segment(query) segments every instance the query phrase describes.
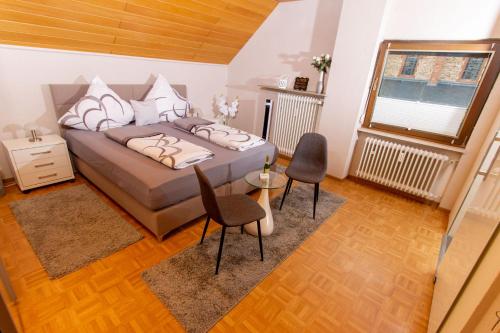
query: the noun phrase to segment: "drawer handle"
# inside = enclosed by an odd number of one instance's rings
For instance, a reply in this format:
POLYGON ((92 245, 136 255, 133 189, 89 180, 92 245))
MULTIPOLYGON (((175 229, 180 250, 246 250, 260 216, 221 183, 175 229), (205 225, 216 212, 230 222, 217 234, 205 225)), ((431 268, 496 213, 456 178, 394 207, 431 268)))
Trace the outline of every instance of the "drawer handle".
POLYGON ((54 162, 49 162, 51 163, 40 164, 33 166, 36 168, 44 167, 49 166, 51 166, 55 164, 54 162))
POLYGON ((38 179, 41 179, 39 180, 49 178, 57 176, 57 173, 52 173, 54 174, 51 174, 43 176, 39 176, 38 179))
POLYGON ((33 156, 47 154, 49 154, 53 152, 50 150, 46 151, 39 152, 33 153, 30 154, 33 156))

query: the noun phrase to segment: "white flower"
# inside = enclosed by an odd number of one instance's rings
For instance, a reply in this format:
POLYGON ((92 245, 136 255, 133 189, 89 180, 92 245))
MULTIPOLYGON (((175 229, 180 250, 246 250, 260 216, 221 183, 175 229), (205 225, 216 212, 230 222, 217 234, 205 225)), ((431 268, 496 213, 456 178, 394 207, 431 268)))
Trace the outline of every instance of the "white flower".
POLYGON ((330 59, 330 55, 328 54, 326 54, 325 57, 326 60, 329 60, 330 59))
POLYGON ((218 111, 223 115, 227 115, 228 113, 228 109, 227 100, 226 96, 225 96, 221 94, 218 98, 217 101, 218 111))
POLYGON ((230 117, 234 118, 235 117, 237 112, 238 112, 239 100, 239 99, 240 98, 236 97, 231 104, 231 106, 228 110, 230 117))

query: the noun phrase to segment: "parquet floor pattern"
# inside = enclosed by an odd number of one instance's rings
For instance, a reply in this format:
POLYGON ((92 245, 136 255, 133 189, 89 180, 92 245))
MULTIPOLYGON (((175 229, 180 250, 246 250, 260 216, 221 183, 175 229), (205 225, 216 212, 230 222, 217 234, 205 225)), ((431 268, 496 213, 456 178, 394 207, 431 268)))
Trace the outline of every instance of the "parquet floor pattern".
MULTIPOLYGON (((425 332, 431 303, 433 273, 438 253, 440 241, 446 226, 447 214, 432 207, 348 180, 325 179, 321 186, 348 199, 305 243, 262 282, 212 329, 215 332, 425 332)), ((149 290, 139 275, 142 271, 196 243, 201 235, 203 224, 203 217, 176 231, 160 243, 136 221, 83 178, 78 177, 76 182, 61 184, 35 190, 29 194, 23 194, 15 187, 8 188, 6 196, 0 198, 0 253, 19 299, 17 305, 11 304, 10 308, 18 324, 22 323, 25 332, 182 332, 182 327, 162 304, 149 290), (144 239, 106 258, 57 280, 50 281, 7 205, 12 201, 31 197, 84 183, 94 190, 127 221, 145 235, 144 239)), ((210 224, 209 233, 216 229, 216 224, 210 224)))

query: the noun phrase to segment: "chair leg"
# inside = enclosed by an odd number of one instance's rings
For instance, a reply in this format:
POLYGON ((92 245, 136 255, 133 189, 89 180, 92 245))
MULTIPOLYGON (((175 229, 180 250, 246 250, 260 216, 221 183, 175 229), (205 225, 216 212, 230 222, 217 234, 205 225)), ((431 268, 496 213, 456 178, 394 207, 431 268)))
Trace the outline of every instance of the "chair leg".
POLYGON ((263 254, 263 246, 262 242, 261 227, 260 220, 257 220, 258 236, 259 240, 259 244, 261 257, 261 261, 265 260, 264 259, 263 254))
POLYGON ((221 257, 223 247, 224 239, 226 228, 226 226, 223 226, 222 229, 221 235, 219 248, 217 260, 216 269, 215 274, 217 275, 218 274, 221 257))
POLYGON ((241 225, 241 234, 245 233, 244 232, 244 227, 245 226, 241 225))
POLYGON ((284 190, 282 199, 280 205, 279 210, 281 210, 284 203, 285 198, 289 191, 289 189, 291 186, 293 180, 291 179, 293 178, 288 178, 288 179, 285 190, 284 190))
POLYGON ((201 239, 199 244, 202 244, 206 234, 207 230, 210 220, 210 216, 207 215, 207 217, 203 232, 201 239))
POLYGON ((315 219, 316 205, 318 200, 319 190, 319 183, 317 183, 315 184, 314 193, 313 211, 313 219, 315 219))
POLYGON ((292 177, 291 179, 290 177, 290 185, 288 187, 287 194, 290 194, 293 181, 292 177))

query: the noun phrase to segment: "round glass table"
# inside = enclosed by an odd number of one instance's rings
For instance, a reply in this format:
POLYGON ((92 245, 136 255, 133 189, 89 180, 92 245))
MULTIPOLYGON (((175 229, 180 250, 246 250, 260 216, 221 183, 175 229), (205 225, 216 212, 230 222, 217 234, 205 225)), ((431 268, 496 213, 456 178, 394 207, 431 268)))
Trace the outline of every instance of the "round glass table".
MULTIPOLYGON (((269 179, 261 179, 260 175, 263 171, 258 170, 248 173, 245 177, 246 182, 251 185, 261 189, 261 193, 258 202, 265 211, 266 213, 266 217, 260 221, 261 227, 261 232, 263 236, 270 235, 273 231, 274 226, 272 213, 270 207, 268 190, 281 188, 285 186, 287 181, 286 177, 283 175, 273 171, 268 171, 269 179)), ((258 235, 257 226, 257 222, 244 225, 245 231, 250 234, 256 236, 258 235)))

